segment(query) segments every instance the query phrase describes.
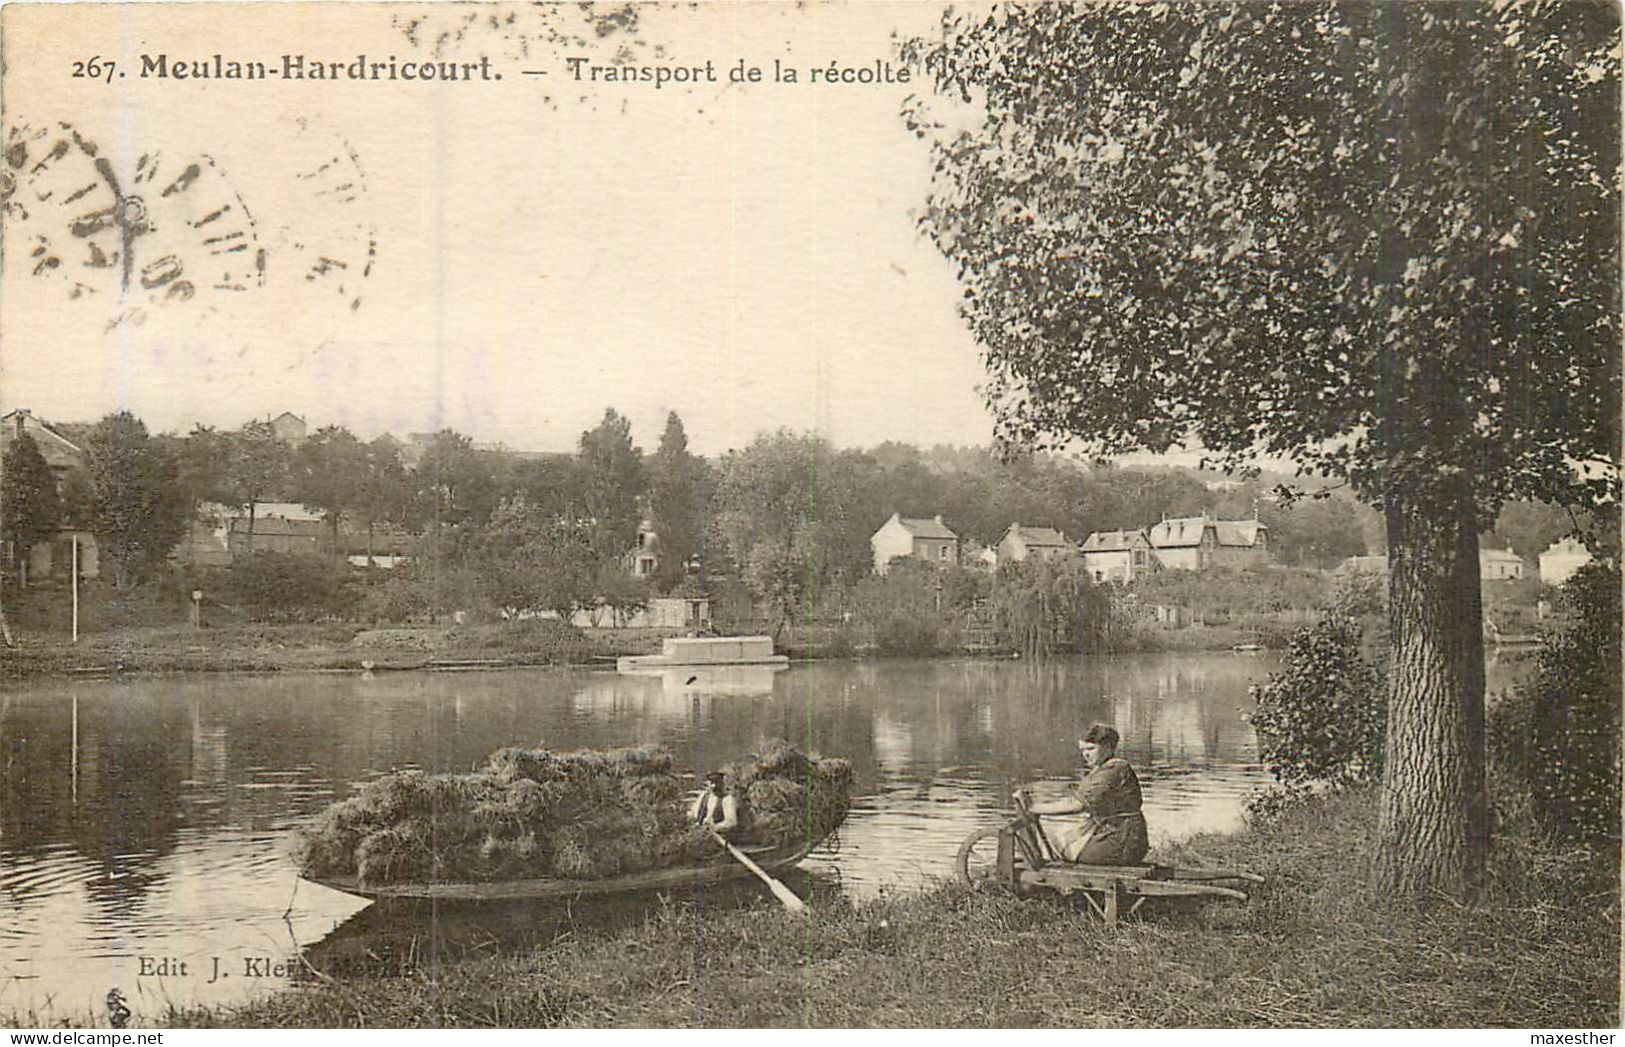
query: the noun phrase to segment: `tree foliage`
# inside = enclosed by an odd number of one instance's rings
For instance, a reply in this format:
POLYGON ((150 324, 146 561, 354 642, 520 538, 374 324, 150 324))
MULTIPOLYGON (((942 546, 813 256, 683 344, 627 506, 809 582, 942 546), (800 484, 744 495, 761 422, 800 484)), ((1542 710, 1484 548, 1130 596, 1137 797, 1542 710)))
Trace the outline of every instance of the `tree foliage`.
POLYGON ((1034 557, 1022 562, 1002 565, 995 574, 988 597, 996 635, 1001 645, 1026 655, 1042 657, 1060 650, 1098 650, 1105 646, 1111 615, 1110 592, 1091 582, 1079 558, 1049 559, 1034 557))
POLYGON ((469 522, 480 523, 486 519, 499 500, 497 487, 484 458, 474 447, 470 437, 451 429, 444 429, 435 434, 416 465, 412 475, 417 495, 413 521, 439 527, 469 522))
POLYGON ((144 424, 130 412, 122 411, 107 415, 90 430, 83 443, 93 493, 94 527, 102 560, 117 588, 126 588, 137 574, 153 569, 164 560, 186 530, 186 507, 179 487, 175 461, 152 441, 144 424))
POLYGON ((479 538, 476 560, 487 594, 496 605, 514 612, 551 610, 567 621, 577 610, 595 606, 601 562, 591 547, 589 532, 575 523, 545 518, 520 497, 502 501, 479 538))
POLYGON ((642 515, 640 507, 644 492, 642 451, 633 444, 630 421, 612 408, 607 408, 599 426, 580 434, 578 461, 584 487, 585 509, 593 522, 592 543, 599 554, 607 558, 618 558, 632 547, 642 515))
POLYGON ((372 463, 368 447, 342 426, 324 426, 311 435, 292 455, 289 485, 295 496, 309 509, 322 512, 337 539, 342 522, 364 504, 370 487, 369 469, 372 463))
POLYGON ((985 349, 1004 430, 1023 443, 1062 433, 1110 454, 1194 442, 1237 466, 1261 449, 1356 482, 1370 498, 1400 486, 1434 488, 1443 473, 1471 471, 1473 505, 1490 514, 1510 495, 1581 505, 1617 497, 1619 366, 1618 12, 1603 4, 1105 5, 1008 7, 985 20, 969 15, 950 21, 942 44, 913 43, 943 91, 981 102, 982 125, 971 134, 938 122, 923 101, 907 111, 911 127, 932 139, 937 178, 922 225, 962 272, 966 318, 985 349))
POLYGON ((796 434, 784 429, 757 437, 746 449, 729 455, 720 465, 714 506, 719 532, 753 592, 772 607, 782 626, 806 608, 818 589, 866 574, 870 560, 868 537, 881 521, 870 524, 856 513, 851 461, 814 433, 796 434))
POLYGON ((404 528, 411 517, 411 487, 396 442, 387 436, 379 436, 365 446, 365 466, 361 490, 357 494, 351 508, 352 519, 366 527, 369 537, 369 556, 371 552, 370 539, 378 525, 388 523, 404 528))
POLYGON ((692 560, 700 551, 705 531, 707 490, 704 461, 689 453, 687 436, 680 417, 670 411, 658 450, 649 462, 649 497, 651 514, 658 539, 656 584, 665 592, 682 581, 692 560))
POLYGON ((291 451, 279 438, 269 422, 255 420, 247 423, 227 436, 224 485, 230 502, 246 509, 248 524, 245 547, 252 554, 258 503, 282 492, 289 478, 291 451))
POLYGON ((177 475, 189 517, 195 515, 202 502, 231 502, 235 500, 228 477, 231 469, 232 443, 230 434, 221 432, 212 427, 198 424, 183 438, 173 439, 171 446, 177 465, 177 475))
POLYGON ((0 523, 4 524, 3 538, 12 543, 19 561, 25 563, 30 546, 53 537, 62 521, 62 509, 54 476, 33 438, 25 432, 16 436, 3 463, 4 487, 0 494, 0 523))
POLYGON ((978 600, 985 597, 989 582, 986 574, 959 567, 940 567, 907 558, 894 559, 885 575, 872 575, 860 581, 853 589, 852 601, 858 620, 872 629, 876 650, 886 656, 921 656, 959 649, 959 625, 978 600))

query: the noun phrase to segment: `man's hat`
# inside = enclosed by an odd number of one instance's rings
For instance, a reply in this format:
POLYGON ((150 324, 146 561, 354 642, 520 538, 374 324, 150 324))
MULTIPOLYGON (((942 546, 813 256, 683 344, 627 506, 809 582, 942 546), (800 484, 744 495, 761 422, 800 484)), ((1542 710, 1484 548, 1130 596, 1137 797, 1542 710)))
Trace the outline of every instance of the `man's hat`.
POLYGON ((1119 742, 1120 736, 1116 729, 1108 725, 1097 723, 1092 725, 1081 740, 1081 742, 1099 744, 1115 749, 1119 742))

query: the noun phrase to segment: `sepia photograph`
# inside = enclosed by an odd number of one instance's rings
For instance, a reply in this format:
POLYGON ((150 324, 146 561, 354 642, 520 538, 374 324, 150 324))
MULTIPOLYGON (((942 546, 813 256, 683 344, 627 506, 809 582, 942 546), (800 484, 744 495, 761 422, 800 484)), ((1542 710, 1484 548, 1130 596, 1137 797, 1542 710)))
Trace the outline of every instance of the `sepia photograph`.
POLYGON ((339 1029, 1515 1029, 1534 1044, 1608 1044, 1621 1024, 1621 5, 1600 0, 518 3, 225 2, 0 5, 0 1028, 11 1030, 339 1029))

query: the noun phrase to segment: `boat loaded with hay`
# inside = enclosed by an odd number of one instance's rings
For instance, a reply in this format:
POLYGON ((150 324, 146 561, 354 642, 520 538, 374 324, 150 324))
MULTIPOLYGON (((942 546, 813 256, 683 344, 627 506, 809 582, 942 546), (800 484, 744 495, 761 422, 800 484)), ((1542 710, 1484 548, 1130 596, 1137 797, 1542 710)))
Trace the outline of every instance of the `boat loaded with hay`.
MULTIPOLYGON (((557 753, 542 749, 505 748, 491 755, 484 767, 467 774, 393 773, 371 782, 353 796, 331 806, 302 831, 298 856, 303 877, 344 892, 375 898, 514 899, 681 887, 751 874, 704 828, 691 821, 684 782, 672 773, 673 759, 665 749, 648 746, 618 750, 557 753)), ((781 742, 723 769, 730 789, 743 799, 745 839, 734 841, 766 871, 791 866, 838 829, 847 815, 852 767, 846 760, 809 756, 781 742)))

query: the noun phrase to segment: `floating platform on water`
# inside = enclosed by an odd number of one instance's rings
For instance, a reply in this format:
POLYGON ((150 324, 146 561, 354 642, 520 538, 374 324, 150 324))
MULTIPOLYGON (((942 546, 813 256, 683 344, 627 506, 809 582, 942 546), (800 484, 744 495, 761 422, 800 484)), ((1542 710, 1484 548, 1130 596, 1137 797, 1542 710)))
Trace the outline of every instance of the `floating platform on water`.
POLYGON ((740 637, 704 637, 670 638, 664 640, 661 654, 624 656, 617 659, 617 672, 632 674, 643 674, 653 671, 688 668, 717 668, 731 666, 783 667, 788 665, 788 657, 774 654, 771 636, 744 636, 740 637))

